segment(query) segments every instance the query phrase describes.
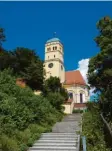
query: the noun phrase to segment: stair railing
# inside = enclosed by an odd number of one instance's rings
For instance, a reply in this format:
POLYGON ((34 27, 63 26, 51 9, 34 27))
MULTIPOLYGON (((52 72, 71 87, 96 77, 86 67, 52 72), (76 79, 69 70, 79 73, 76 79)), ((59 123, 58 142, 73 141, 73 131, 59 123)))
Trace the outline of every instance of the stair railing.
POLYGON ((82 143, 83 151, 87 151, 86 144, 86 137, 84 135, 82 138, 82 143))

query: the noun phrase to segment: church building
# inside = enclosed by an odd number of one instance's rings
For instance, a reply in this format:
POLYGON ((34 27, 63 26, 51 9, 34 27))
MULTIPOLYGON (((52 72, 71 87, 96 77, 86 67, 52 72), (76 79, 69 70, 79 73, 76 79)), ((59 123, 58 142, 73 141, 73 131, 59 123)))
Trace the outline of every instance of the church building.
POLYGON ((86 102, 90 101, 89 100, 89 91, 85 81, 82 76, 79 70, 67 71, 65 71, 64 62, 64 50, 62 42, 57 38, 52 38, 47 41, 45 45, 45 57, 44 66, 46 73, 46 79, 47 79, 51 76, 55 77, 55 76, 60 78, 60 81, 65 89, 68 91, 69 97, 68 101, 64 104, 65 109, 65 113, 69 113, 68 114, 73 112, 73 109, 85 109, 86 107, 86 102))

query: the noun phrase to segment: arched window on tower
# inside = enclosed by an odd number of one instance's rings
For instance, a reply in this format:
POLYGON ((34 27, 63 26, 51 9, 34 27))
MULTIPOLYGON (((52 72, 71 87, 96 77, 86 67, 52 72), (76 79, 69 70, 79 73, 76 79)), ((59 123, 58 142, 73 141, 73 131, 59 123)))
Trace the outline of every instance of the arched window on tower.
POLYGON ((83 103, 83 95, 84 94, 80 93, 80 103, 83 103))
POLYGON ((52 48, 54 49, 52 50, 57 50, 57 46, 56 46, 52 48))
POLYGON ((54 57, 55 59, 55 54, 54 57))
POLYGON ((47 47, 47 51, 51 51, 51 50, 50 46, 48 49, 47 47))

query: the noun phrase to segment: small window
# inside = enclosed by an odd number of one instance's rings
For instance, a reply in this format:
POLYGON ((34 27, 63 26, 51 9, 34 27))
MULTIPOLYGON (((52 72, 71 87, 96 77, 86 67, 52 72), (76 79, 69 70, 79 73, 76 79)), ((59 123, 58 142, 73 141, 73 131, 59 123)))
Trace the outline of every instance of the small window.
POLYGON ((48 58, 49 60, 49 55, 48 58))
POLYGON ((56 46, 52 48, 54 49, 52 50, 57 50, 57 46, 56 46))
POLYGON ((83 103, 83 95, 84 94, 80 93, 80 103, 83 103))
POLYGON ((51 50, 50 46, 48 49, 47 47, 47 51, 51 51, 51 50))
POLYGON ((69 93, 69 99, 73 99, 73 93, 69 93))
POLYGON ((55 54, 54 57, 55 59, 55 54))

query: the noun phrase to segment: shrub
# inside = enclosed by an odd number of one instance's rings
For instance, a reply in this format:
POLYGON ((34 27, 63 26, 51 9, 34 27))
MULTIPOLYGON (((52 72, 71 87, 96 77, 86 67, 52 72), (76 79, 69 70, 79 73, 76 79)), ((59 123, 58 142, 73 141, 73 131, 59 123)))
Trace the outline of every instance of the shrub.
POLYGON ((78 109, 74 109, 73 112, 74 113, 83 113, 83 110, 78 109))
POLYGON ((103 124, 101 120, 99 112, 98 107, 95 106, 91 104, 91 106, 93 106, 93 110, 91 107, 89 111, 89 108, 87 113, 86 111, 83 116, 82 129, 82 135, 85 136, 86 136, 87 144, 87 150, 90 151, 109 151, 109 149, 106 149, 106 145, 104 139, 103 128, 103 124))
POLYGON ((11 71, 9 70, 5 70, 2 72, 0 72, 0 90, 1 88, 0 97, 0 131, 2 135, 1 139, 0 140, 1 147, 3 151, 27 151, 28 146, 31 146, 34 142, 34 141, 40 137, 41 133, 49 131, 51 131, 51 127, 56 121, 60 120, 63 116, 62 112, 61 111, 61 103, 62 105, 64 99, 63 98, 59 93, 53 94, 49 94, 48 97, 38 96, 34 95, 33 91, 28 87, 23 88, 19 87, 16 83, 15 77, 13 77, 11 71))
POLYGON ((48 101, 50 102, 53 107, 54 107, 59 111, 63 110, 62 109, 62 104, 63 104, 65 100, 64 97, 63 97, 58 93, 49 93, 47 96, 48 101))
POLYGON ((20 151, 19 147, 16 141, 11 138, 7 137, 6 135, 2 135, 0 138, 1 149, 4 151, 20 151))

